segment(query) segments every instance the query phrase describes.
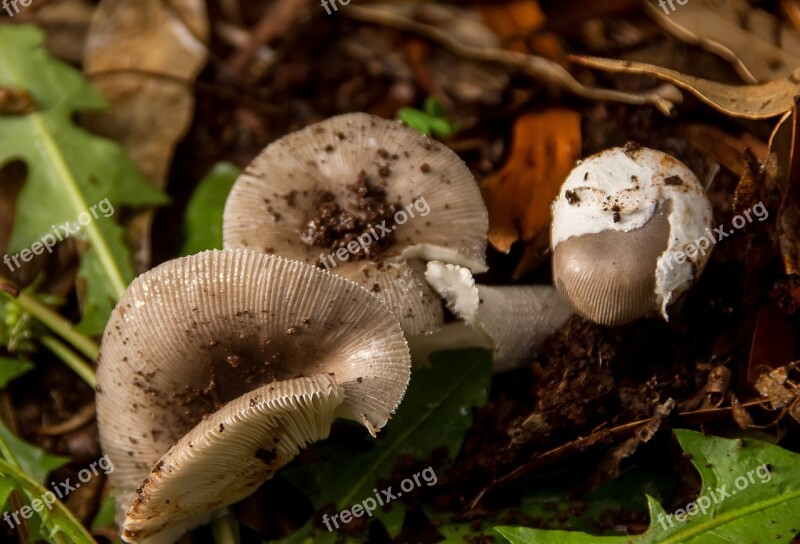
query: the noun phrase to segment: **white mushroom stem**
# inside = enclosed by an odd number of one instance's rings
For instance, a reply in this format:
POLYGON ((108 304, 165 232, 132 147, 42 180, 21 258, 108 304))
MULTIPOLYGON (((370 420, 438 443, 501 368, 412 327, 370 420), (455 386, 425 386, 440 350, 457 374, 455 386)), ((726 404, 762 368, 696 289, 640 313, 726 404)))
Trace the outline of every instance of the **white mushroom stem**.
MULTIPOLYGON (((479 337, 474 345, 487 338, 493 350, 493 366, 497 373, 520 366, 528 361, 545 339, 563 325, 574 312, 567 302, 551 285, 516 286, 493 286, 477 285, 469 269, 454 265, 431 261, 427 267, 426 277, 435 290, 444 298, 452 312, 479 337)), ((455 335, 453 330, 447 335, 455 335)))

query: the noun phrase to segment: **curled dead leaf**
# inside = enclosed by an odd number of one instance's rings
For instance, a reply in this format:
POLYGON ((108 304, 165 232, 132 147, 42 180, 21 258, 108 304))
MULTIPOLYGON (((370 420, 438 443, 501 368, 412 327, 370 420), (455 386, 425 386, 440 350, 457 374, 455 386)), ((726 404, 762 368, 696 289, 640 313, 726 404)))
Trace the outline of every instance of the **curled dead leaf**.
MULTIPOLYGON (((87 118, 87 125, 96 133, 117 141, 125 148, 142 171, 158 188, 164 188, 176 145, 188 130, 194 111, 193 82, 207 61, 209 32, 205 3, 199 0, 104 0, 97 8, 87 40, 84 70, 112 106, 107 112, 87 118)), ((134 247, 134 264, 138 273, 149 268, 152 212, 145 212, 134 219, 129 230, 129 237, 134 247)))
POLYGON ((800 216, 800 113, 797 105, 782 118, 771 135, 769 146, 770 150, 770 155, 776 161, 776 182, 782 193, 783 199, 778 215, 778 230, 780 247, 786 272, 790 275, 800 275, 800 216))
POLYGON ((690 92, 712 107, 730 116, 751 119, 765 119, 781 115, 793 108, 795 96, 800 94, 800 67, 784 78, 758 85, 730 85, 691 76, 669 69, 645 63, 584 56, 570 56, 573 61, 582 65, 615 73, 644 74, 668 81, 690 92))
POLYGON ((731 408, 734 421, 743 429, 758 428, 763 428, 762 426, 758 426, 747 409, 740 402, 735 394, 731 393, 731 408))
POLYGON ((790 374, 798 368, 798 360, 787 365, 775 369, 766 374, 762 374, 757 380, 754 387, 760 395, 763 401, 767 404, 770 409, 789 413, 793 418, 800 422, 799 414, 800 416, 800 398, 797 397, 800 390, 796 384, 796 380, 790 380, 790 374))
POLYGON ((644 4, 647 13, 664 29, 679 39, 700 46, 730 62, 745 81, 752 84, 772 81, 787 76, 800 65, 800 33, 766 11, 754 7, 744 0, 693 0, 673 11, 665 12, 655 0, 648 0, 644 4))
POLYGON ((531 241, 537 239, 543 247, 547 247, 550 221, 550 205, 557 194, 561 184, 580 157, 581 149, 581 118, 577 112, 563 108, 552 108, 541 112, 524 114, 515 122, 510 153, 506 163, 501 170, 483 182, 482 189, 490 217, 489 242, 499 251, 508 253, 517 240, 531 241))
POLYGON ((668 116, 674 108, 673 97, 670 89, 659 88, 651 91, 639 92, 629 92, 587 87, 580 83, 561 65, 543 57, 488 47, 481 47, 462 42, 435 26, 422 23, 385 7, 351 5, 341 9, 339 13, 353 19, 413 33, 435 43, 461 58, 496 64, 500 64, 517 70, 540 82, 557 86, 586 99, 618 102, 637 105, 652 105, 668 116))
POLYGON ((768 154, 768 146, 749 132, 744 132, 736 136, 730 134, 718 128, 711 125, 695 123, 680 126, 680 133, 688 139, 690 143, 708 155, 722 166, 738 176, 744 175, 747 168, 747 162, 743 153, 744 148, 750 149, 758 161, 764 161, 768 154))

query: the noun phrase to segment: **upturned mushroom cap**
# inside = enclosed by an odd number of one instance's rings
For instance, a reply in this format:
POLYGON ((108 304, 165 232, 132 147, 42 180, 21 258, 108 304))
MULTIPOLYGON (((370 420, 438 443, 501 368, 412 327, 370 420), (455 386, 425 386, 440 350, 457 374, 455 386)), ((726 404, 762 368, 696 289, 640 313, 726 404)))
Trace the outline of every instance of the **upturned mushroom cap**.
MULTIPOLYGON (((104 334, 98 366, 97 411, 101 445, 116 467, 110 476, 120 513, 125 513, 153 468, 175 443, 179 443, 164 460, 177 471, 173 479, 152 475, 142 489, 158 500, 129 513, 131 521, 153 518, 160 524, 160 501, 172 492, 158 490, 162 482, 172 486, 163 489, 177 490, 185 475, 195 463, 219 463, 223 467, 241 464, 241 479, 225 484, 232 493, 228 496, 213 487, 196 486, 190 501, 220 507, 237 500, 243 485, 252 485, 252 449, 256 446, 285 460, 286 453, 306 442, 326 435, 330 412, 362 422, 372 434, 384 426, 404 395, 410 372, 410 355, 398 322, 379 299, 349 281, 301 263, 246 250, 210 251, 164 263, 134 280, 112 314, 104 334), (199 454, 183 439, 188 432, 193 437, 206 436, 199 442, 213 454, 191 462, 187 459, 199 454), (267 430, 255 431, 249 427, 267 425, 267 421, 289 425, 263 443, 267 430), (246 443, 239 443, 239 434, 219 430, 230 421, 248 437, 246 443), (306 421, 307 429, 289 428, 299 421, 306 421), (286 385, 302 376, 313 380, 286 385), (332 374, 337 388, 326 388, 332 374), (292 404, 298 412, 286 413, 292 404), (268 443, 276 437, 282 445, 268 443), (297 437, 295 447, 288 442, 297 437)), ((270 476, 279 463, 271 460, 259 475, 262 481, 270 476)), ((176 512, 168 518, 176 524, 182 521, 176 512)), ((180 512, 196 513, 194 506, 180 512)))
MULTIPOLYGON (((527 363, 545 339, 565 323, 574 312, 566 301, 551 285, 503 286, 477 285, 468 269, 454 265, 431 261, 427 266, 426 277, 439 294, 444 298, 452 312, 470 328, 487 339, 493 350, 493 367, 496 372, 501 372, 527 363)), ((455 328, 447 331, 447 336, 464 337, 463 329, 455 328)), ((469 344, 480 346, 480 341, 469 344)), ((421 349, 415 344, 416 351, 421 349)))
POLYGON ((712 210, 705 192, 693 172, 675 158, 655 150, 634 146, 603 151, 579 163, 568 176, 552 206, 551 244, 553 251, 553 274, 555 285, 581 315, 597 323, 615 325, 626 323, 654 310, 659 310, 667 320, 667 306, 688 289, 704 270, 713 245, 711 234, 712 210))
POLYGON ((327 197, 340 212, 344 222, 365 222, 368 218, 364 205, 365 184, 384 193, 386 206, 396 205, 396 214, 386 213, 385 231, 376 225, 364 226, 365 242, 370 232, 376 235, 359 252, 368 257, 356 261, 348 251, 347 260, 335 259, 335 265, 326 265, 332 272, 347 277, 373 291, 388 303, 408 334, 424 333, 439 327, 443 320, 440 304, 424 280, 424 261, 437 260, 466 266, 475 271, 484 271, 488 215, 477 184, 465 164, 447 147, 404 125, 363 113, 354 113, 334 117, 285 136, 268 146, 246 169, 234 186, 227 202, 224 217, 224 244, 226 248, 247 248, 273 253, 314 265, 324 265, 321 255, 330 255, 332 248, 316 246, 303 237, 327 197))
POLYGON ((127 543, 151 543, 172 541, 195 526, 209 521, 215 510, 248 496, 279 469, 290 461, 308 444, 327 438, 337 409, 345 400, 345 394, 332 374, 283 381, 260 387, 230 402, 201 422, 180 439, 157 463, 139 489, 123 523, 122 537, 127 543))

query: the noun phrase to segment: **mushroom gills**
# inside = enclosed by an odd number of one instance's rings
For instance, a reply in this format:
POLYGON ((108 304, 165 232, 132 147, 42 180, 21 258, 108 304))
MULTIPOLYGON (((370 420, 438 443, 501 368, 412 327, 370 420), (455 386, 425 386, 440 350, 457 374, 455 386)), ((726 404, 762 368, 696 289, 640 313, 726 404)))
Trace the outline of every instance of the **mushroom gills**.
POLYGON ((140 544, 168 544, 187 531, 210 520, 215 512, 247 496, 309 444, 327 438, 337 410, 345 400, 344 389, 337 384, 334 375, 321 375, 278 382, 255 389, 230 402, 191 430, 159 460, 139 489, 122 525, 122 537, 126 542, 140 544))
POLYGON ((553 267, 556 287, 571 303, 578 314, 597 323, 608 325, 616 325, 629 322, 658 307, 656 291, 656 273, 658 260, 667 248, 670 227, 668 218, 671 210, 671 201, 657 205, 652 217, 641 227, 627 232, 611 230, 571 237, 559 243, 553 253, 553 267))
MULTIPOLYGON (((209 251, 164 263, 134 279, 113 312, 105 330, 97 366, 97 419, 101 446, 116 467, 109 477, 121 524, 134 500, 147 501, 147 515, 130 511, 129 541, 157 530, 146 522, 143 528, 133 524, 160 517, 165 506, 151 497, 160 499, 161 471, 188 463, 173 446, 183 440, 191 443, 192 466, 214 461, 205 457, 220 450, 208 446, 201 455, 194 442, 212 439, 201 432, 202 428, 224 440, 242 416, 225 419, 224 414, 235 413, 236 403, 269 401, 271 388, 286 393, 321 390, 318 396, 331 396, 320 384, 320 374, 326 384, 332 380, 345 394, 335 393, 329 402, 336 402, 336 415, 363 423, 372 436, 385 425, 402 399, 410 377, 410 354, 399 323, 380 300, 352 282, 303 263, 248 250, 209 251), (314 378, 317 389, 292 380, 314 378), (134 491, 145 483, 139 499, 134 491), (201 438, 185 439, 193 431, 201 438)), ((273 469, 247 464, 229 474, 240 481, 227 483, 236 497, 257 478, 267 477, 273 469)), ((321 419, 316 432, 297 430, 293 417, 285 416, 286 432, 303 443, 327 434, 327 419, 321 419)), ((168 511, 190 509, 195 525, 209 518, 190 497, 164 496, 171 501, 168 511)), ((271 405, 301 409, 306 397, 300 395, 294 400, 275 400, 271 405)), ((288 443, 276 449, 276 463, 283 463, 292 450, 288 443)), ((267 453, 277 448, 263 446, 262 441, 253 441, 248 456, 257 451, 256 444, 267 453)), ((183 481, 184 471, 165 482, 172 489, 183 481)), ((170 519, 184 519, 183 526, 191 526, 192 518, 170 513, 170 519)), ((224 504, 232 503, 220 493, 215 498, 224 504)), ((211 510, 219 508, 213 501, 204 504, 211 510)), ((181 533, 180 525, 173 525, 173 532, 181 533)))
POLYGON ((489 217, 477 183, 465 163, 448 147, 398 122, 363 113, 338 115, 284 136, 267 146, 248 166, 236 182, 226 202, 223 224, 223 239, 225 248, 247 248, 268 252, 328 269, 331 273, 348 277, 384 299, 407 335, 425 334, 439 328, 444 323, 441 305, 423 280, 424 264, 432 259, 466 266, 476 272, 486 271, 485 254, 489 217))

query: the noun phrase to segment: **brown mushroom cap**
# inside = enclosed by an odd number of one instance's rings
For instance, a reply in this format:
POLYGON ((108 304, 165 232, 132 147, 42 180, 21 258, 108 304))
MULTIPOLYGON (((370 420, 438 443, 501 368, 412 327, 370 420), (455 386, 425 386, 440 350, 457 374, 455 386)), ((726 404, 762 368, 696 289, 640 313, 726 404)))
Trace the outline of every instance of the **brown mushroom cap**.
MULTIPOLYGON (((247 248, 269 252, 314 265, 320 265, 320 256, 330 254, 331 249, 309 245, 301 237, 324 195, 333 195, 338 206, 360 218, 359 196, 353 187, 359 179, 366 179, 370 185, 384 190, 386 203, 396 204, 409 217, 399 225, 387 220, 388 236, 375 229, 381 239, 393 238, 392 244, 384 243, 379 256, 362 260, 337 260, 331 271, 371 289, 386 300, 408 334, 424 333, 439 327, 443 321, 440 302, 424 280, 424 261, 437 260, 466 266, 475 271, 484 271, 488 215, 476 182, 464 163, 447 147, 401 124, 362 113, 353 113, 334 117, 290 134, 268 146, 247 168, 237 181, 227 201, 224 218, 224 244, 226 248, 247 248), (397 282, 397 276, 406 277, 410 281, 397 282)), ((377 249, 378 242, 371 242, 370 249, 377 249)))
POLYGON ((670 202, 660 207, 642 228, 626 232, 610 230, 570 238, 560 243, 553 252, 553 275, 556 288, 569 299, 578 314, 597 323, 608 325, 624 324, 640 317, 657 306, 655 269, 659 258, 666 250, 670 230, 668 218, 670 202), (605 266, 599 266, 600 255, 605 266))
POLYGON ((301 263, 246 250, 209 251, 165 263, 135 279, 112 314, 104 334, 98 366, 97 411, 101 445, 116 467, 110 479, 122 513, 133 500, 133 494, 167 450, 210 415, 261 387, 296 378, 332 374, 346 397, 336 413, 363 423, 373 433, 384 426, 404 395, 410 372, 410 355, 398 322, 379 299, 349 281, 301 263))

